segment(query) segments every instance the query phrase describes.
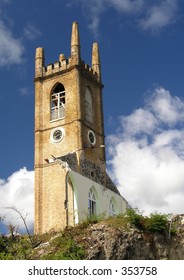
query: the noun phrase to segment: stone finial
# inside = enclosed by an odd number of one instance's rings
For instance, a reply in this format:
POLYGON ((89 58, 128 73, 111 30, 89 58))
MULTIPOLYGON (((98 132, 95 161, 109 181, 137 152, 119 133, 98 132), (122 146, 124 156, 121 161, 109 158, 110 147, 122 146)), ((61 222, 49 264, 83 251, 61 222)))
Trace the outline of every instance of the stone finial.
POLYGON ((59 61, 65 60, 66 59, 64 54, 60 54, 59 57, 59 61))
POLYGON ((99 46, 97 42, 95 42, 93 43, 92 52, 92 68, 98 75, 99 81, 101 81, 101 68, 100 61, 99 46))
POLYGON ((40 47, 38 48, 36 48, 35 63, 35 77, 41 77, 43 72, 44 62, 44 49, 40 47))
POLYGON ((75 60, 73 61, 77 64, 79 64, 80 58, 80 44, 79 33, 78 24, 75 20, 75 22, 73 22, 72 26, 71 43, 71 58, 75 60))

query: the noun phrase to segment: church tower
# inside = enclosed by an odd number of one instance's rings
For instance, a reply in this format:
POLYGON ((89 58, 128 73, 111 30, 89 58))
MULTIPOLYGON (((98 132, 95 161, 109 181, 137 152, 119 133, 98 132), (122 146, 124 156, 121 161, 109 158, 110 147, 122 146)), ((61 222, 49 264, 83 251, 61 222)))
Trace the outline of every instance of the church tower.
POLYGON ((73 22, 71 38, 71 55, 67 59, 64 54, 60 54, 59 61, 45 66, 44 57, 44 48, 36 48, 35 67, 35 233, 43 233, 53 229, 57 231, 65 227, 74 223, 74 216, 69 218, 69 213, 77 202, 74 201, 72 179, 68 180, 68 172, 72 170, 78 174, 87 177, 91 180, 98 181, 102 186, 107 180, 105 162, 104 129, 102 103, 102 89, 99 50, 98 44, 94 43, 92 47, 92 58, 91 67, 84 63, 81 58, 80 42, 78 26, 78 22, 73 22), (69 184, 72 188, 67 187, 68 182, 69 184))

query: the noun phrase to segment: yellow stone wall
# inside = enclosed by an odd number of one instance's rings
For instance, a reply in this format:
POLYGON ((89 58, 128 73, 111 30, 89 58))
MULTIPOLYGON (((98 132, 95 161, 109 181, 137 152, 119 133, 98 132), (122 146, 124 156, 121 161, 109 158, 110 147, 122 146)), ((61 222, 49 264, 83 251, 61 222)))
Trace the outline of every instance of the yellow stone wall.
MULTIPOLYGON (((57 160, 52 163, 47 163, 52 157, 52 155, 56 158, 60 157, 78 149, 79 163, 79 167, 78 172, 80 172, 80 159, 87 159, 104 169, 105 167, 105 150, 99 146, 104 144, 103 116, 102 105, 102 89, 98 50, 95 43, 95 52, 93 49, 92 62, 93 67, 91 68, 80 59, 80 44, 78 36, 78 25, 74 23, 72 29, 71 56, 68 60, 62 55, 60 55, 60 60, 52 65, 44 66, 44 52, 43 48, 37 48, 36 52, 35 67, 35 233, 44 233, 51 230, 58 230, 63 229, 66 225, 66 209, 64 209, 66 178, 67 170, 62 168, 57 160), (65 105, 66 115, 63 119, 51 121, 51 114, 50 110, 51 102, 51 92, 57 83, 63 84, 65 91, 65 105), (93 104, 93 123, 88 123, 85 118, 85 90, 88 85, 91 88, 93 104), (60 127, 64 129, 65 135, 62 141, 55 143, 50 139, 52 130, 60 127), (94 131, 96 138, 96 142, 95 147, 91 147, 87 135, 89 129, 94 131)), ((69 210, 70 214, 69 223, 73 224, 73 216, 72 212, 73 202, 72 190, 70 187, 69 196, 69 210)))

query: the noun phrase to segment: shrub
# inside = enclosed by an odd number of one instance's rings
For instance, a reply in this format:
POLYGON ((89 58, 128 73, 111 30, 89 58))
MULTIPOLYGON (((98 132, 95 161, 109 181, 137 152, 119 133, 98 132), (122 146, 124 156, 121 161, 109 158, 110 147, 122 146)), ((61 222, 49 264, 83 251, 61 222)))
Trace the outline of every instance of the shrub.
POLYGON ((168 223, 167 216, 167 215, 155 213, 152 213, 149 218, 148 220, 147 218, 147 223, 146 227, 149 231, 154 233, 157 232, 161 233, 162 231, 162 233, 166 231, 168 223))
POLYGON ((13 260, 14 259, 11 253, 0 252, 0 260, 13 260))
MULTIPOLYGON (((150 216, 148 217, 144 216, 136 209, 128 209, 126 215, 128 222, 132 225, 133 225, 139 229, 154 233, 158 232, 161 233, 165 233, 168 228, 168 216, 163 214, 155 213, 150 214, 150 216)), ((172 227, 170 231, 171 231, 171 234, 175 234, 175 230, 176 231, 174 227, 172 227)))
POLYGON ((143 215, 139 213, 137 209, 130 209, 132 208, 128 209, 126 213, 127 219, 130 224, 135 226, 140 229, 144 229, 144 219, 143 215))
POLYGON ((6 243, 7 239, 4 237, 0 236, 0 253, 6 251, 6 243))
POLYGON ((52 251, 50 252, 46 255, 44 255, 42 259, 61 260, 80 260, 84 258, 84 248, 81 246, 76 244, 74 240, 72 235, 68 232, 66 232, 52 240, 51 244, 52 246, 52 251))

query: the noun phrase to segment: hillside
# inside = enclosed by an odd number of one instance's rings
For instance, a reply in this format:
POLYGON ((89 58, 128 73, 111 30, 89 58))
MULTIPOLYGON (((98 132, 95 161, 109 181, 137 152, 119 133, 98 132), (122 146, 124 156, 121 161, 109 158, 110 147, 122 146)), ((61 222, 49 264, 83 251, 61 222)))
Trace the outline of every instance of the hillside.
POLYGON ((0 236, 0 259, 76 259, 100 260, 104 259, 127 260, 157 260, 161 259, 184 260, 184 215, 168 217, 164 215, 154 214, 149 218, 143 216, 132 210, 128 214, 115 217, 102 221, 98 221, 97 219, 89 220, 77 226, 65 230, 59 233, 52 233, 39 236, 32 236, 33 247, 28 236, 12 236, 10 237, 0 236))

